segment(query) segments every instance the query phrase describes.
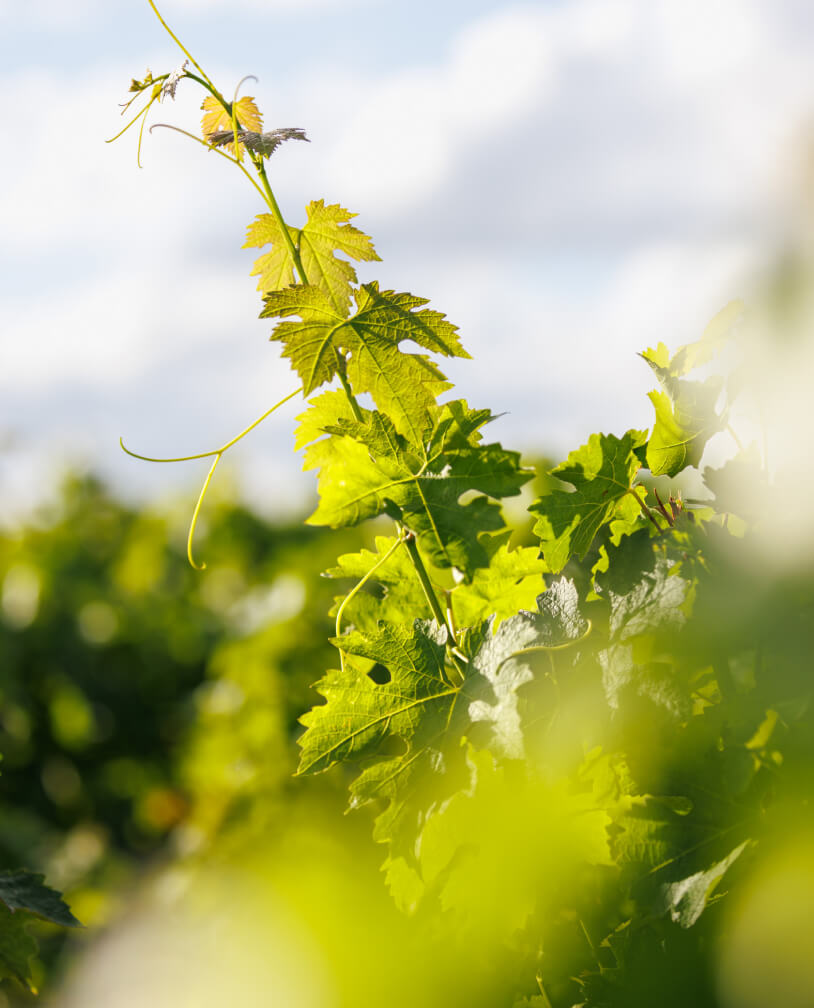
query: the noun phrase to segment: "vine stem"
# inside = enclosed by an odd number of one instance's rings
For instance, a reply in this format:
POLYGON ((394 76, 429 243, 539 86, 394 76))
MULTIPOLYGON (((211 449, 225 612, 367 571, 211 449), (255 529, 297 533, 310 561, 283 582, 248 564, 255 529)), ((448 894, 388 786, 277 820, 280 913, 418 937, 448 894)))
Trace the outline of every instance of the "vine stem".
POLYGON ((660 534, 663 531, 654 517, 651 511, 639 496, 632 487, 625 492, 632 495, 637 502, 644 515, 655 527, 660 534))
POLYGON ((147 0, 150 6, 161 24, 165 30, 198 71, 204 80, 216 94, 216 89, 206 74, 194 58, 167 24, 153 0, 147 0))
POLYGON ((353 392, 348 379, 346 371, 346 359, 337 348, 334 348, 335 355, 337 363, 337 373, 349 404, 356 420, 360 423, 364 423, 363 416, 357 400, 353 392))
MULTIPOLYGON (((234 135, 235 158, 230 157, 186 131, 164 124, 159 124, 191 137, 209 149, 215 149, 241 170, 258 192, 270 209, 277 224, 299 280, 304 286, 309 283, 299 249, 293 240, 274 193, 269 182, 262 156, 250 151, 250 157, 260 182, 259 187, 243 165, 237 135, 239 124, 235 112, 237 93, 244 79, 238 84, 235 93, 235 101, 229 103, 217 89, 205 72, 165 21, 153 0, 147 0, 162 26, 199 73, 199 77, 187 71, 186 76, 198 82, 212 94, 230 116, 234 135)), ((342 357, 339 376, 346 396, 357 421, 363 422, 360 409, 347 378, 342 357)), ((141 144, 141 133, 139 139, 139 153, 141 144)), ((151 99, 147 109, 153 104, 151 99)))
POLYGON ((252 159, 263 189, 265 199, 279 227, 301 283, 308 285, 308 279, 302 263, 300 254, 292 239, 288 228, 269 182, 261 155, 253 155, 252 159))
POLYGON ((546 991, 542 977, 539 973, 536 978, 541 997, 544 1003, 545 1008, 553 1008, 553 1007, 546 991))
POLYGON ((450 640, 453 645, 457 644, 456 640, 442 607, 433 587, 417 545, 415 533, 409 530, 404 530, 404 541, 412 563, 423 589, 424 593, 434 617, 440 626, 446 628, 450 640))
MULTIPOLYGON (((300 253, 292 238, 268 179, 262 156, 255 154, 251 154, 251 158, 262 186, 265 201, 271 210, 280 231, 301 283, 305 285, 309 283, 308 277, 302 262, 300 253)), ((335 347, 335 353, 337 360, 337 373, 347 399, 355 418, 358 422, 364 423, 362 413, 347 377, 345 356, 335 347)))

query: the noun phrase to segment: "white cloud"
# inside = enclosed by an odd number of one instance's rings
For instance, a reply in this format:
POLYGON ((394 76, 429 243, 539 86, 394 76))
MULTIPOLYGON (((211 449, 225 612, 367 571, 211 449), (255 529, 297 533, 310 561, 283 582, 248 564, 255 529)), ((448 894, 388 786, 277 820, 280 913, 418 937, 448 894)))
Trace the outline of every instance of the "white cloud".
POLYGON ((544 11, 528 6, 496 12, 470 25, 456 38, 447 61, 441 66, 397 71, 383 81, 369 81, 348 122, 334 134, 334 142, 327 160, 329 177, 347 200, 387 210, 425 199, 449 179, 456 162, 477 142, 495 136, 523 119, 548 94, 553 70, 552 52, 546 38, 544 11))
MULTIPOLYGON (((514 411, 502 424, 508 441, 530 430, 539 447, 567 448, 587 430, 648 422, 647 371, 637 369, 634 353, 651 342, 690 340, 723 302, 743 292, 747 271, 772 237, 777 200, 771 187, 784 144, 813 109, 808 84, 811 33, 798 28, 793 2, 575 0, 504 7, 462 26, 442 59, 417 64, 394 43, 393 68, 380 72, 342 62, 308 65, 256 94, 269 93, 267 126, 305 126, 314 143, 286 146, 270 164, 275 189, 292 219, 305 200, 322 196, 355 209, 390 261, 364 273, 432 297, 458 323, 476 361, 450 370, 479 403, 514 411)), ((101 142, 118 128, 114 102, 123 98, 132 71, 90 63, 66 85, 64 75, 40 70, 5 76, 0 87, 17 105, 37 111, 24 135, 25 162, 11 155, 0 160, 0 251, 18 282, 4 309, 5 348, 0 388, 4 396, 31 395, 31 416, 13 422, 42 434, 49 425, 78 438, 116 407, 117 424, 144 415, 143 438, 176 424, 179 438, 193 432, 196 415, 204 443, 238 427, 287 390, 290 374, 265 339, 246 256, 237 251, 256 206, 253 193, 226 163, 176 135, 156 133, 145 141, 144 172, 135 168, 135 134, 107 147, 101 142), (55 403, 74 411, 68 425, 55 403)), ((175 104, 168 103, 154 116, 197 128, 200 95, 184 82, 175 104)), ((259 465, 283 479, 290 442, 259 465)), ((173 0, 164 13, 192 9, 192 0, 173 0)), ((231 85, 240 72, 215 76, 231 85)), ((431 18, 429 4, 415 15, 431 18)))
MULTIPOLYGON (((347 11, 370 5, 374 0, 159 0, 157 5, 165 19, 171 22, 176 15, 189 19, 195 15, 206 16, 222 12, 243 13, 262 18, 278 16, 305 17, 328 11, 347 11)), ((0 0, 0 24, 6 23, 18 28, 42 28, 52 31, 62 29, 80 28, 101 11, 109 9, 111 0, 71 0, 70 4, 62 0, 30 0, 26 3, 19 3, 14 0, 0 0)), ((149 12, 147 0, 141 0, 145 9, 149 12)), ((114 0, 122 5, 130 0, 114 0)))

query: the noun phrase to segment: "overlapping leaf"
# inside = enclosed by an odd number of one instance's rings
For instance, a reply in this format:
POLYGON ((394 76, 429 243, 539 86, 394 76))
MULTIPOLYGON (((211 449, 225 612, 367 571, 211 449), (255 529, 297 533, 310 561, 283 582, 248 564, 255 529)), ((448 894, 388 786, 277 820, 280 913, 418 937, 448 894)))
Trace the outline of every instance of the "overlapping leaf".
MULTIPOLYGON (((356 215, 335 204, 325 206, 324 200, 316 200, 306 206, 307 221, 303 229, 289 228, 292 243, 299 252, 308 283, 319 288, 324 292, 339 315, 346 318, 349 309, 351 286, 357 282, 356 270, 348 261, 337 256, 337 252, 355 261, 371 261, 379 259, 369 236, 349 223, 356 215)), ((265 293, 287 287, 295 282, 294 264, 278 222, 271 214, 261 214, 249 227, 244 247, 261 247, 271 244, 271 250, 258 258, 252 270, 252 275, 258 275, 258 290, 265 293)))
MULTIPOLYGON (((375 551, 364 549, 357 553, 341 555, 336 566, 325 572, 326 577, 351 579, 358 583, 375 568, 375 574, 369 579, 380 587, 376 595, 364 590, 355 593, 343 610, 343 621, 363 631, 372 631, 380 619, 391 623, 410 622, 415 618, 429 619, 432 615, 424 593, 406 549, 402 543, 388 559, 381 562, 397 541, 395 537, 376 536, 375 551)), ((330 615, 335 615, 345 596, 338 596, 330 615)), ((444 590, 436 585, 437 594, 444 590)))
POLYGON ((527 547, 509 548, 508 541, 510 534, 507 530, 489 538, 482 536, 480 540, 489 555, 489 565, 475 571, 470 582, 458 585, 450 596, 456 625, 460 627, 475 626, 491 616, 495 617, 495 627, 522 609, 532 609, 537 598, 545 589, 543 574, 547 569, 537 549, 527 547))
POLYGON ((649 348, 641 355, 651 366, 660 378, 680 378, 711 360, 726 344, 732 338, 734 329, 745 313, 745 305, 740 301, 732 301, 716 314, 707 326, 701 339, 682 346, 672 357, 664 342, 659 343, 656 348, 649 348))
POLYGON ((63 926, 76 927, 79 923, 63 900, 59 893, 44 884, 44 876, 23 870, 0 872, 0 900, 10 911, 25 910, 44 919, 63 926))
POLYGON ((634 479, 641 465, 635 450, 646 442, 646 432, 630 430, 620 440, 613 435, 593 434, 585 445, 570 454, 567 460, 552 470, 552 475, 574 487, 574 491, 555 490, 535 502, 529 510, 540 515, 533 530, 540 537, 544 559, 553 573, 561 571, 572 555, 584 557, 601 526, 620 514, 620 505, 631 492, 634 479))
POLYGON ((435 421, 422 437, 435 452, 422 458, 383 413, 365 411, 362 422, 337 417, 337 400, 319 398, 305 417, 310 432, 319 430, 318 416, 323 415, 328 436, 311 445, 306 453, 305 468, 320 467, 320 505, 308 521, 339 528, 385 512, 400 520, 418 536, 420 544, 437 568, 455 567, 469 574, 480 566, 488 565, 488 556, 478 537, 480 532, 500 529, 504 525, 498 504, 488 499, 515 495, 532 474, 520 468, 519 455, 496 444, 482 445, 472 420, 481 426, 490 416, 482 411, 469 411, 462 403, 435 409, 435 421), (475 490, 483 495, 461 502, 461 496, 475 490))
POLYGON ((307 730, 301 740, 300 773, 322 770, 338 761, 357 758, 366 753, 375 752, 387 736, 394 735, 413 745, 423 745, 443 731, 449 720, 459 691, 449 683, 444 670, 446 631, 418 619, 412 628, 383 623, 369 636, 356 632, 345 635, 335 642, 349 655, 358 655, 383 665, 389 672, 390 682, 377 683, 348 664, 345 671, 333 671, 317 684, 317 689, 326 699, 326 703, 313 709, 301 719, 307 730))
POLYGON ((730 867, 748 847, 748 841, 744 841, 736 847, 723 859, 704 871, 700 871, 676 882, 664 884, 661 888, 658 910, 662 912, 669 912, 671 919, 685 929, 694 925, 714 897, 715 890, 730 867))
MULTIPOLYGON (((233 123, 232 118, 214 96, 208 95, 204 98, 201 108, 204 113, 201 122, 202 134, 205 140, 212 134, 221 131, 233 130, 233 123)), ((245 95, 234 103, 233 108, 238 127, 255 132, 262 132, 262 117, 253 98, 245 95)), ((225 145, 228 151, 234 155, 234 143, 225 145)))
POLYGON ((332 379, 344 366, 344 356, 349 353, 347 374, 355 393, 370 393, 379 409, 390 417, 398 430, 418 445, 437 396, 449 386, 436 365, 426 355, 403 353, 398 344, 407 339, 433 352, 449 356, 468 357, 457 339, 456 328, 440 313, 420 307, 427 301, 409 294, 382 291, 372 282, 355 291, 356 312, 348 319, 321 288, 297 286, 266 294, 262 317, 282 317, 299 316, 300 321, 282 321, 275 328, 271 337, 284 343, 284 356, 288 357, 303 383, 305 396, 332 379))
POLYGON ((722 387, 721 379, 713 377, 704 382, 695 382, 669 378, 663 391, 654 390, 647 394, 654 406, 656 419, 647 449, 647 463, 653 475, 675 475, 688 466, 694 466, 699 463, 708 439, 722 427, 723 417, 716 413, 715 406, 722 387))
POLYGON ((26 926, 35 916, 66 927, 78 927, 79 923, 58 893, 44 884, 44 876, 26 871, 19 870, 0 873, 0 978, 13 977, 26 986, 31 986, 32 980, 30 961, 37 951, 36 941, 28 934, 26 926))
POLYGON ((572 580, 560 578, 544 593, 539 596, 535 610, 521 611, 503 621, 494 633, 483 633, 471 649, 471 677, 466 688, 470 699, 468 714, 474 728, 472 738, 496 755, 519 759, 525 754, 521 718, 517 702, 517 690, 533 678, 535 660, 546 650, 574 643, 587 632, 588 624, 580 610, 577 590, 572 580))
POLYGON ((469 751, 468 757, 473 783, 434 811, 422 830, 419 851, 422 878, 465 933, 484 931, 500 941, 523 926, 534 911, 545 913, 554 909, 549 905, 566 879, 576 885, 587 864, 611 864, 606 831, 611 819, 603 809, 596 806, 591 794, 574 793, 564 779, 553 783, 539 779, 526 767, 499 765, 490 753, 469 751))
POLYGON ((533 676, 530 652, 573 642, 583 634, 587 625, 579 610, 574 583, 561 580, 539 598, 537 612, 522 612, 505 621, 493 635, 487 623, 466 637, 463 647, 468 660, 454 668, 446 663, 446 630, 417 619, 412 627, 381 622, 372 633, 351 632, 334 641, 347 655, 361 657, 386 669, 385 681, 375 681, 348 661, 343 671, 331 671, 316 687, 327 700, 302 718, 307 730, 302 739, 301 773, 321 770, 338 761, 383 755, 367 766, 352 787, 352 805, 383 799, 387 804, 377 821, 375 838, 401 849, 417 832, 429 805, 455 782, 449 767, 462 768, 460 743, 464 735, 499 757, 518 758, 524 749, 516 689, 533 676), (393 740, 399 740, 404 751, 392 756, 393 740))
POLYGON ((663 342, 641 354, 659 379, 663 390, 648 393, 655 410, 656 420, 647 448, 647 464, 654 475, 677 475, 684 467, 698 465, 708 439, 725 425, 725 415, 716 413, 715 407, 723 386, 722 378, 711 377, 704 381, 688 381, 683 376, 708 361, 719 352, 731 336, 733 328, 743 313, 741 302, 732 302, 717 315, 708 326, 701 340, 682 346, 672 357, 663 342))

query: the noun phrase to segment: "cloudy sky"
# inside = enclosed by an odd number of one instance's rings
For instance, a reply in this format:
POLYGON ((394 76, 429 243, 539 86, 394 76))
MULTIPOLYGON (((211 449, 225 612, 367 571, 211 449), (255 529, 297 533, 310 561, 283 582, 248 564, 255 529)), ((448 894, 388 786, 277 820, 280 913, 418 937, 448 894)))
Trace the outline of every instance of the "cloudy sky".
MULTIPOLYGON (((269 127, 302 126, 313 142, 283 146, 270 163, 271 180, 287 218, 296 224, 310 198, 340 203, 359 214, 356 223, 373 236, 383 261, 361 271, 364 278, 427 297, 459 325, 473 360, 445 368, 469 401, 506 414, 492 430, 507 446, 559 456, 594 431, 649 425, 648 369, 634 354, 661 339, 674 344, 696 338, 709 318, 731 298, 748 296, 752 279, 783 243, 795 162, 814 124, 814 9, 809 0, 568 0, 521 3, 475 0, 163 0, 162 12, 206 71, 228 95, 246 73, 269 127)), ((0 325, 0 489, 8 511, 33 500, 47 484, 54 467, 75 460, 107 475, 132 496, 193 485, 207 463, 152 467, 121 455, 117 437, 144 454, 185 454, 216 448, 297 385, 259 313, 249 252, 241 249, 246 226, 261 207, 238 171, 179 135, 159 130, 146 139, 139 170, 134 133, 109 146, 131 77, 173 70, 182 60, 144 0, 0 0, 0 85, 8 114, 0 176, 0 325)), ((233 470, 252 499, 268 508, 297 506, 313 487, 291 449, 295 400, 232 451, 233 470)), ((201 94, 189 81, 151 117, 196 130, 201 94)))

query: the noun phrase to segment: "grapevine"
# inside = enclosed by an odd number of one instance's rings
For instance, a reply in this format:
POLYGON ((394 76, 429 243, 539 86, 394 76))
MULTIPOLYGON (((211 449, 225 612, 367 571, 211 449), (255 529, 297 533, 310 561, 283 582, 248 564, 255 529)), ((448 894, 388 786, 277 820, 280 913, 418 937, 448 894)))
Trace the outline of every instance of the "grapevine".
MULTIPOLYGON (((236 165, 265 205, 249 226, 244 247, 262 250, 252 269, 274 340, 295 373, 298 389, 270 409, 303 395, 294 444, 318 479, 319 503, 308 523, 337 529, 377 519, 374 548, 343 555, 327 573, 340 587, 334 605, 336 664, 315 686, 322 700, 302 716, 300 776, 346 767, 352 808, 370 807, 392 897, 401 910, 443 937, 513 965, 499 995, 506 1005, 582 1006, 694 1003, 725 893, 759 854, 783 757, 807 731, 806 684, 788 668, 809 644, 811 597, 803 591, 793 604, 800 618, 777 625, 772 616, 786 588, 782 581, 749 584, 738 572, 750 554, 751 512, 732 485, 769 486, 765 460, 743 447, 730 419, 746 379, 698 373, 741 351, 749 314, 739 301, 726 306, 699 338, 672 351, 661 342, 641 354, 655 377, 653 429, 593 434, 548 474, 548 489, 510 526, 500 502, 517 497, 536 475, 517 453, 485 437, 495 414, 453 396, 440 359, 468 357, 455 325, 419 296, 358 279, 357 268, 380 261, 371 240, 342 206, 316 198, 296 225, 284 220, 270 182, 269 159, 285 156, 285 142, 308 139, 300 127, 266 129, 254 98, 223 95, 150 4, 186 58, 178 69, 132 82, 133 100, 147 96, 132 126, 183 85, 203 88, 201 136, 171 127, 236 165), (728 429, 738 451, 723 468, 701 468, 707 441, 728 429), (704 497, 681 492, 690 469, 703 473, 704 497)), ((260 420, 217 450, 184 457, 214 459, 190 523, 189 549, 207 487, 220 458, 260 420)))

